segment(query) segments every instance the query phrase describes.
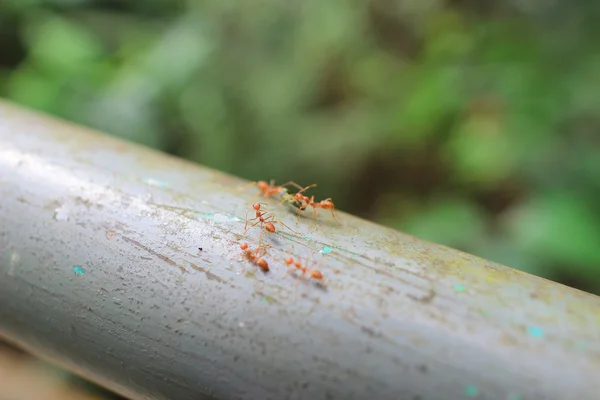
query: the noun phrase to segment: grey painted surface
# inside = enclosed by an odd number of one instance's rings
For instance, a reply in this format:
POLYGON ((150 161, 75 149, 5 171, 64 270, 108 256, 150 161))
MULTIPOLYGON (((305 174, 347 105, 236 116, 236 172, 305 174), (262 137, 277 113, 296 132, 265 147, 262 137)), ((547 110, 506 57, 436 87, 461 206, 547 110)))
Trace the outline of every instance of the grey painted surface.
MULTIPOLYGON (((310 211, 296 228, 294 212, 272 201, 269 209, 300 234, 285 231, 265 235, 265 241, 273 246, 267 258, 272 269, 266 275, 241 258, 239 242, 253 190, 238 191, 245 181, 0 103, 0 335, 77 373, 135 399, 469 399, 597 399, 600 387, 600 298, 339 213, 343 226, 336 226, 328 212, 319 212, 319 224, 315 230, 310 211), (313 253, 311 260, 326 278, 325 287, 294 278, 282 261, 289 253, 305 258, 313 253)), ((254 247, 259 237, 256 228, 244 238, 254 247)))

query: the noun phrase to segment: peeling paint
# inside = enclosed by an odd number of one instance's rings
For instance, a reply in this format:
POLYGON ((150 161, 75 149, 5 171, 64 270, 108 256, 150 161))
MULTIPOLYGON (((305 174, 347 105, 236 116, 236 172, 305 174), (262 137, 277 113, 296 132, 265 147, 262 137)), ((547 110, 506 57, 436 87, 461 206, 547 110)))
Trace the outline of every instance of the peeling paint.
POLYGON ((63 206, 57 207, 54 211, 54 219, 58 221, 68 221, 69 217, 69 210, 67 206, 65 205, 61 205, 63 206))
POLYGON ((145 178, 141 180, 150 185, 162 188, 165 188, 169 186, 170 185, 166 182, 162 181, 152 178, 145 178))
POLYGON ((332 252, 333 250, 332 248, 325 246, 320 252, 323 254, 328 254, 332 252))
POLYGON ((237 222, 242 220, 240 218, 219 213, 216 213, 211 215, 213 219, 216 223, 220 223, 233 221, 237 222))
POLYGON ((73 270, 75 274, 75 275, 79 276, 83 276, 85 273, 84 269, 82 267, 78 266, 73 266, 73 270))

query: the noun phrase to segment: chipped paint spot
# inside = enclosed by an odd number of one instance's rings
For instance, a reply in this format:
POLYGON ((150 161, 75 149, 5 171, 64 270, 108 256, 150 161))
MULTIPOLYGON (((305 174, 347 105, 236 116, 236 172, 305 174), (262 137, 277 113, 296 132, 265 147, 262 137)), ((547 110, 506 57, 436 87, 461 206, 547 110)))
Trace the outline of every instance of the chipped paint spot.
POLYGON ((218 213, 216 213, 212 215, 212 217, 216 223, 219 223, 233 221, 240 221, 242 220, 234 216, 229 216, 224 214, 218 213))
POLYGON ((527 330, 528 334, 531 336, 538 338, 542 338, 544 335, 544 333, 542 329, 538 327, 528 327, 527 330))
POLYGON ((79 276, 83 276, 85 273, 83 268, 79 266, 73 266, 73 270, 75 274, 75 275, 79 276))
POLYGON ((320 252, 323 254, 328 254, 332 252, 333 250, 332 248, 325 246, 320 252))
POLYGON ((459 284, 454 286, 454 290, 457 292, 462 292, 466 290, 466 288, 462 285, 459 284))
POLYGON ((155 178, 146 178, 142 181, 150 185, 162 188, 165 188, 169 186, 170 185, 166 182, 154 179, 155 178))
POLYGON ((110 239, 116 235, 116 232, 111 231, 107 231, 105 235, 106 239, 110 240, 110 239))
POLYGON ((470 385, 465 388, 465 394, 466 396, 474 398, 475 397, 478 395, 478 389, 476 386, 470 385))
POLYGON ((310 241, 312 239, 308 237, 305 237, 305 238, 306 241, 310 241))
POLYGON ((58 221, 67 221, 69 218, 69 212, 68 208, 64 204, 63 206, 57 207, 54 211, 54 219, 58 221))
POLYGON ((7 272, 9 276, 14 276, 15 271, 15 267, 20 264, 19 263, 21 258, 19 253, 18 253, 16 249, 12 249, 10 252, 9 261, 9 267, 8 272, 7 272))

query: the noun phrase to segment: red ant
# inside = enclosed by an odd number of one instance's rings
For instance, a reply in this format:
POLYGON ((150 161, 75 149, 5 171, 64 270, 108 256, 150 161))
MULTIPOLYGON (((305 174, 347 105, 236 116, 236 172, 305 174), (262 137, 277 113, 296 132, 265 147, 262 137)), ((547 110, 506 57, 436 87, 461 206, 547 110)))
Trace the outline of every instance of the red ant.
POLYGON ((260 191, 257 196, 262 194, 267 199, 274 195, 280 194, 283 191, 288 191, 284 186, 292 185, 302 190, 302 186, 292 181, 286 183, 275 187, 275 181, 271 180, 268 184, 266 181, 259 181, 250 183, 246 186, 257 186, 260 191))
MULTIPOLYGON (((301 276, 304 276, 308 274, 309 277, 316 280, 322 281, 323 277, 322 273, 318 270, 314 269, 310 269, 303 265, 298 261, 295 260, 291 257, 289 257, 284 260, 287 265, 291 267, 292 263, 294 267, 302 272, 301 276)), ((293 270, 289 270, 288 273, 295 271, 293 270)))
POLYGON ((251 261, 257 265, 265 272, 269 272, 269 267, 267 261, 258 254, 261 247, 266 247, 264 246, 259 246, 254 252, 248 248, 248 243, 244 243, 239 246, 245 253, 246 257, 251 261))
POLYGON ((316 227, 316 216, 317 208, 327 209, 331 210, 332 215, 337 223, 341 225, 341 222, 337 218, 334 211, 335 206, 331 198, 330 198, 317 202, 314 201, 314 196, 308 197, 301 193, 312 187, 317 186, 314 184, 306 187, 301 190, 297 193, 293 195, 285 195, 282 201, 293 202, 300 202, 301 204, 299 208, 297 222, 299 219, 300 213, 310 206, 313 208, 313 214, 315 225, 316 227))
POLYGON ((272 233, 276 232, 275 223, 280 223, 293 232, 297 233, 294 231, 281 221, 275 220, 273 215, 267 216, 265 219, 264 217, 268 212, 261 210, 261 204, 267 204, 263 203, 256 203, 252 205, 252 208, 255 212, 256 217, 248 220, 248 215, 249 209, 246 215, 246 221, 244 235, 243 233, 242 238, 248 231, 250 229, 258 224, 261 224, 261 232, 259 240, 259 244, 262 239, 262 227, 264 226, 267 231, 272 233), (258 220, 249 227, 248 226, 249 221, 253 220, 258 220))

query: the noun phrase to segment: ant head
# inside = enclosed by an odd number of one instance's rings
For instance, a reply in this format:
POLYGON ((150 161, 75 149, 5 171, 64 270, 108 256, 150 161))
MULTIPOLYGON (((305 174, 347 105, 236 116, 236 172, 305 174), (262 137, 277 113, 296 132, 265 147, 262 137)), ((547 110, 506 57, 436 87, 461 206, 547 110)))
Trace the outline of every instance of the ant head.
POLYGON ((289 257, 284 260, 287 265, 291 265, 293 262, 293 258, 291 257, 289 257))
POLYGON ((252 206, 253 209, 257 211, 259 211, 261 209, 261 205, 258 203, 254 203, 252 206))
POLYGON ((259 189, 264 190, 266 190, 269 186, 269 184, 267 182, 263 181, 258 181, 257 186, 258 184, 259 189))
POLYGON ((248 244, 246 243, 244 243, 240 245, 240 247, 242 250, 246 250, 248 248, 248 244))

